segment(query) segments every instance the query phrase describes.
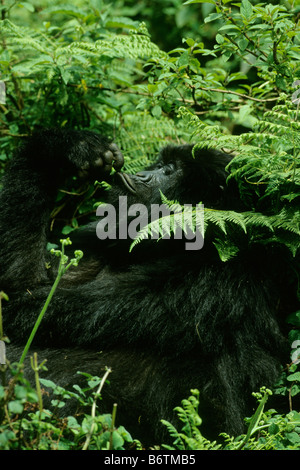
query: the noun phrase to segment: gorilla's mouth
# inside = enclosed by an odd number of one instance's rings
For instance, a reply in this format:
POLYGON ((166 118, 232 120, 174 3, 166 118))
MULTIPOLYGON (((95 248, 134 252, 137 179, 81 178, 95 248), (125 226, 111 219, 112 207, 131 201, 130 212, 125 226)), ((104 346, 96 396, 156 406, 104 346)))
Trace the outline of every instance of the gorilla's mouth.
POLYGON ((133 182, 128 174, 119 172, 115 175, 119 177, 124 185, 130 193, 135 194, 137 192, 133 182))

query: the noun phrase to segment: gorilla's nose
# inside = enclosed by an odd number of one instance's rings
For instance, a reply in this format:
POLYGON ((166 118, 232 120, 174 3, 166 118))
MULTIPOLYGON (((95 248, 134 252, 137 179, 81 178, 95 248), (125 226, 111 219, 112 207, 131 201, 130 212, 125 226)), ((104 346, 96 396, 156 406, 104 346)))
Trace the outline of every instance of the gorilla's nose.
POLYGON ((135 177, 139 178, 141 181, 145 182, 149 182, 151 180, 152 176, 152 172, 148 171, 141 171, 137 173, 136 173, 135 177))

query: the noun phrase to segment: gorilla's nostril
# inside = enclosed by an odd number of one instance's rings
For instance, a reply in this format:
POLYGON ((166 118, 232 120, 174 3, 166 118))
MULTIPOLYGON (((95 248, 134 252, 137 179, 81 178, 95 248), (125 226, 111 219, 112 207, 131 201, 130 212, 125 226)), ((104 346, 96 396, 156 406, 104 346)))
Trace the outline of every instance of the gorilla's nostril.
POLYGON ((147 171, 141 171, 137 173, 136 174, 135 176, 139 178, 141 180, 145 182, 149 181, 151 179, 152 175, 152 173, 147 171))

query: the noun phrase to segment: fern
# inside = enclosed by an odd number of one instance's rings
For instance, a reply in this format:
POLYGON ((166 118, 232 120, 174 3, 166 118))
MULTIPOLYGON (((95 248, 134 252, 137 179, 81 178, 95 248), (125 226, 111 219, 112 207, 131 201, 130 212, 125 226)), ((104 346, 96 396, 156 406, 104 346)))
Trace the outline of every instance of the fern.
POLYGON ((217 444, 215 441, 211 442, 201 435, 199 428, 202 422, 202 421, 198 414, 199 400, 199 390, 191 390, 192 395, 188 399, 182 400, 182 407, 176 407, 174 411, 177 413, 179 420, 183 423, 181 432, 178 432, 176 428, 172 424, 165 420, 161 421, 167 428, 171 437, 174 439, 173 446, 163 445, 162 447, 169 450, 217 450, 221 448, 221 445, 217 444))
POLYGON ((234 178, 238 182, 241 198, 244 202, 251 206, 251 211, 240 213, 225 211, 214 211, 209 208, 205 208, 205 232, 208 226, 214 227, 215 237, 214 243, 222 259, 226 260, 239 251, 239 247, 228 236, 233 224, 247 234, 249 243, 265 243, 277 241, 277 243, 283 244, 296 256, 300 246, 300 212, 299 208, 300 184, 300 166, 299 157, 300 147, 299 128, 300 124, 296 121, 297 115, 291 103, 286 102, 265 113, 263 119, 256 124, 253 131, 237 136, 225 134, 220 126, 211 126, 203 122, 196 116, 184 108, 180 109, 180 115, 192 132, 192 136, 195 142, 195 149, 207 148, 216 149, 230 153, 233 157, 228 167, 230 173, 228 178, 234 178))
POLYGON ((110 33, 107 32, 104 39, 99 39, 94 42, 76 41, 65 47, 59 48, 59 54, 62 55, 67 54, 71 56, 75 54, 82 55, 86 54, 97 57, 100 55, 105 55, 111 58, 129 58, 134 59, 154 57, 160 57, 165 54, 160 50, 158 46, 153 43, 150 38, 144 23, 141 23, 138 29, 130 31, 130 35, 122 35, 110 33))
POLYGON ((246 233, 246 226, 245 219, 243 214, 232 211, 227 211, 208 209, 204 209, 205 213, 205 222, 204 224, 205 232, 209 224, 213 224, 220 228, 226 235, 227 233, 226 224, 235 224, 241 228, 246 233))
POLYGON ((136 111, 133 113, 129 113, 124 116, 123 124, 119 131, 116 139, 125 157, 124 171, 131 173, 135 173, 146 167, 152 163, 157 159, 157 155, 159 151, 166 143, 169 140, 173 142, 183 140, 186 136, 183 129, 175 125, 174 121, 162 116, 159 120, 148 113, 144 111, 136 111))
POLYGON ((132 244, 131 243, 130 251, 132 251, 134 247, 142 241, 146 239, 150 238, 158 240, 169 238, 174 234, 181 234, 185 232, 190 228, 191 228, 195 234, 195 221, 196 211, 185 210, 184 207, 181 211, 181 206, 179 206, 174 213, 159 218, 151 222, 141 229, 138 233, 132 244))
POLYGON ((173 441, 172 445, 162 445, 163 448, 171 450, 268 450, 299 449, 299 434, 300 414, 294 411, 285 416, 280 416, 274 409, 265 411, 266 404, 271 392, 263 386, 259 393, 252 394, 257 398, 257 407, 252 417, 248 420, 248 429, 246 434, 234 437, 232 437, 225 433, 220 434, 218 441, 210 441, 203 436, 200 430, 202 421, 199 415, 199 390, 191 390, 192 395, 189 398, 182 401, 182 406, 175 408, 178 417, 182 424, 181 431, 178 431, 175 426, 163 419, 162 422, 166 427, 173 441))
POLYGON ((176 238, 182 239, 183 235, 189 233, 189 240, 192 232, 195 236, 197 232, 203 239, 205 229, 204 226, 202 214, 203 210, 201 204, 196 207, 184 206, 175 201, 169 201, 161 192, 162 206, 168 209, 167 214, 154 220, 149 223, 139 231, 130 248, 131 252, 135 246, 144 240, 150 238, 158 240, 171 238, 172 234, 176 238))
POLYGON ((231 233, 236 234, 236 230, 248 235, 249 241, 263 243, 260 235, 265 234, 265 241, 272 242, 276 241, 287 246, 294 256, 299 248, 300 232, 299 221, 300 223, 300 211, 295 212, 284 209, 277 215, 269 216, 255 212, 244 212, 240 213, 233 211, 226 211, 204 208, 204 220, 197 217, 199 208, 192 208, 183 206, 174 201, 168 201, 162 194, 162 203, 169 208, 171 213, 149 223, 139 231, 130 248, 131 252, 137 244, 144 240, 150 238, 159 240, 170 237, 179 232, 184 233, 191 232, 196 234, 197 229, 204 237, 208 227, 214 226, 214 244, 222 261, 227 261, 238 253, 239 248, 231 238, 231 233), (282 231, 291 233, 283 237, 282 231), (226 238, 220 236, 223 232, 226 238))
POLYGON ((24 37, 26 32, 26 28, 24 29, 19 27, 7 19, 5 19, 0 22, 0 31, 4 33, 9 36, 13 36, 15 38, 20 38, 24 37))

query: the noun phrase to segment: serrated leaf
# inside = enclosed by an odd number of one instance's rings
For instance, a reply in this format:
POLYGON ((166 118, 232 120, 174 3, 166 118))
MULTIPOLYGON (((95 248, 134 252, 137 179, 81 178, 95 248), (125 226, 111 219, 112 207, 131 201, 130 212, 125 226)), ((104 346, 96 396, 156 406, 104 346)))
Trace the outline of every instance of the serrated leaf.
POLYGON ((216 21, 214 20, 219 19, 223 17, 224 16, 220 13, 211 13, 211 14, 207 16, 204 20, 204 23, 209 23, 207 22, 216 21))
POLYGON ((231 24, 227 24, 219 28, 219 31, 223 30, 227 30, 232 29, 237 30, 241 29, 236 25, 231 24))
POLYGON ((244 38, 239 39, 237 42, 238 45, 241 51, 245 51, 245 50, 248 45, 248 41, 247 39, 243 37, 244 38))
POLYGON ((243 15, 248 21, 250 19, 253 13, 253 9, 251 3, 248 1, 250 0, 242 0, 240 11, 242 16, 243 15))
POLYGON ((293 381, 291 382, 295 381, 300 382, 300 372, 295 372, 297 373, 292 374, 288 376, 287 375, 287 380, 289 381, 293 381))

